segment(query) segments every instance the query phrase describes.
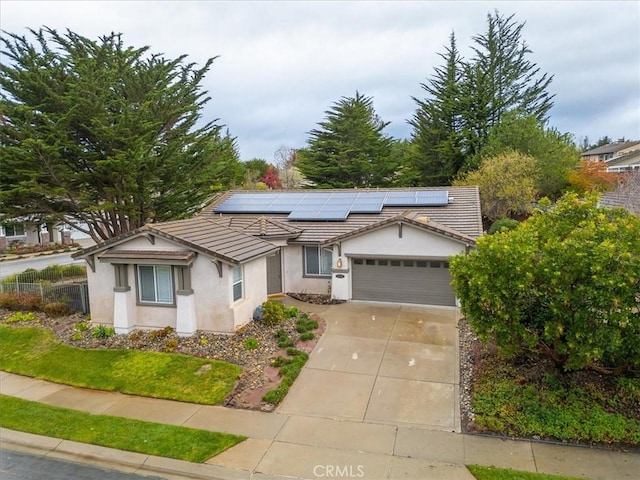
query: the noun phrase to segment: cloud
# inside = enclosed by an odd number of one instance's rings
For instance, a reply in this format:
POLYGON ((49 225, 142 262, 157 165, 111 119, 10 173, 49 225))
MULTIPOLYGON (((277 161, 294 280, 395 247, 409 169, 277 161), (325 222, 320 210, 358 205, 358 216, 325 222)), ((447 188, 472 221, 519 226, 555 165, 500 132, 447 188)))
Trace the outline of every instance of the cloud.
POLYGON ((387 132, 401 138, 410 136, 410 128, 406 122, 416 108, 411 96, 423 97, 420 86, 443 60, 436 54, 443 51, 450 33, 454 30, 461 53, 468 58, 472 35, 484 34, 487 14, 498 8, 505 16, 514 13, 516 22, 526 22, 522 35, 533 52, 530 57, 543 71, 555 76, 550 89, 556 95, 550 123, 561 131, 596 139, 601 136, 640 138, 640 80, 638 28, 640 21, 640 6, 635 2, 556 1, 552 2, 363 2, 244 2, 190 1, 28 2, 3 0, 1 28, 10 32, 24 34, 27 26, 35 28, 45 24, 58 29, 68 29, 92 38, 115 31, 123 33, 125 43, 136 46, 149 45, 152 52, 162 52, 171 58, 188 53, 188 60, 202 64, 210 57, 218 56, 203 84, 213 99, 204 110, 206 120, 219 118, 237 138, 243 159, 260 157, 271 160, 276 149, 282 145, 304 147, 308 132, 324 119, 324 111, 343 96, 353 96, 356 90, 374 98, 374 106, 383 120, 392 122, 387 132))

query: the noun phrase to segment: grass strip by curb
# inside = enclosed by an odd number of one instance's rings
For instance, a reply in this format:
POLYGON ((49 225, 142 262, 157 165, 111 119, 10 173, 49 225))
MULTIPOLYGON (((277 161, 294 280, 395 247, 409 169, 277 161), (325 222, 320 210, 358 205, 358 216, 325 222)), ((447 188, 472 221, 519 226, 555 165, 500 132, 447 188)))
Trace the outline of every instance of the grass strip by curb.
POLYGON ((158 398, 213 405, 220 404, 231 391, 243 368, 226 362, 177 354, 131 350, 97 350, 75 348, 63 344, 54 338, 53 333, 45 329, 29 327, 11 327, 0 324, 0 370, 74 386, 158 398))
POLYGON ((478 480, 579 480, 578 478, 539 473, 527 472, 492 467, 488 467, 476 465, 468 465, 467 468, 478 480))
POLYGON ((14 430, 134 452, 200 463, 247 439, 241 436, 149 422, 118 417, 91 414, 25 400, 0 394, 0 426, 14 430))

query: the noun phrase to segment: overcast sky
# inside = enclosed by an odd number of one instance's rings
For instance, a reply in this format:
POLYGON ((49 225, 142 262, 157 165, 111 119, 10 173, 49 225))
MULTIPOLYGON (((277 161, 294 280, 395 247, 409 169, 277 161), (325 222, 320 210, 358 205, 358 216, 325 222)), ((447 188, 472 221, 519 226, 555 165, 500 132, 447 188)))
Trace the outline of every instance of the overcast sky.
POLYGON ((93 39, 112 32, 122 33, 125 44, 138 47, 148 45, 152 51, 173 58, 183 54, 201 66, 209 57, 219 56, 203 83, 212 98, 203 112, 206 120, 219 119, 237 139, 243 161, 256 157, 272 161, 279 146, 304 147, 309 131, 324 119, 324 112, 342 96, 353 96, 357 91, 373 98, 376 111, 383 120, 391 122, 386 132, 397 138, 409 138, 411 128, 406 124, 416 107, 411 97, 424 97, 420 86, 442 62, 436 53, 443 52, 450 33, 454 30, 462 56, 468 57, 471 36, 485 33, 487 13, 497 10, 506 15, 514 14, 518 23, 526 22, 522 36, 533 51, 529 59, 554 78, 549 90, 556 95, 549 124, 580 139, 587 136, 592 143, 604 135, 640 140, 640 1, 557 1, 515 2, 455 1, 371 2, 357 1, 327 2, 119 1, 31 1, 1 0, 0 5, 0 27, 7 32, 22 34, 44 25, 60 30, 68 29, 93 39))

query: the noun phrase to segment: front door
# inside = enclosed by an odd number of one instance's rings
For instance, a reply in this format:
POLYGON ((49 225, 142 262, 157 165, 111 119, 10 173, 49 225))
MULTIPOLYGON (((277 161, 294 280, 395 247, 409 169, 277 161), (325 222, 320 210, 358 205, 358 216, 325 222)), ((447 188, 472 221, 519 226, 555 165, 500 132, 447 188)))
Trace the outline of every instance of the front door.
POLYGON ((282 293, 282 284, 281 261, 281 254, 279 249, 278 252, 274 255, 267 257, 267 294, 271 295, 272 294, 282 293))

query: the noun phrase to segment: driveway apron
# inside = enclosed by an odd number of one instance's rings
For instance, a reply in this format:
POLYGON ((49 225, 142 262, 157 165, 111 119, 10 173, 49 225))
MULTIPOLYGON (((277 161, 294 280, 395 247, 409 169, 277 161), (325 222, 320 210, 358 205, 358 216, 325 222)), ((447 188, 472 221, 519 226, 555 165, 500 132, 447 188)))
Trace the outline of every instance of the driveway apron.
POLYGON ((367 423, 412 426, 435 430, 460 432, 459 401, 459 370, 457 324, 460 312, 454 307, 432 307, 397 304, 350 302, 325 308, 321 314, 327 322, 327 328, 295 383, 278 411, 284 414, 346 420, 367 423))

